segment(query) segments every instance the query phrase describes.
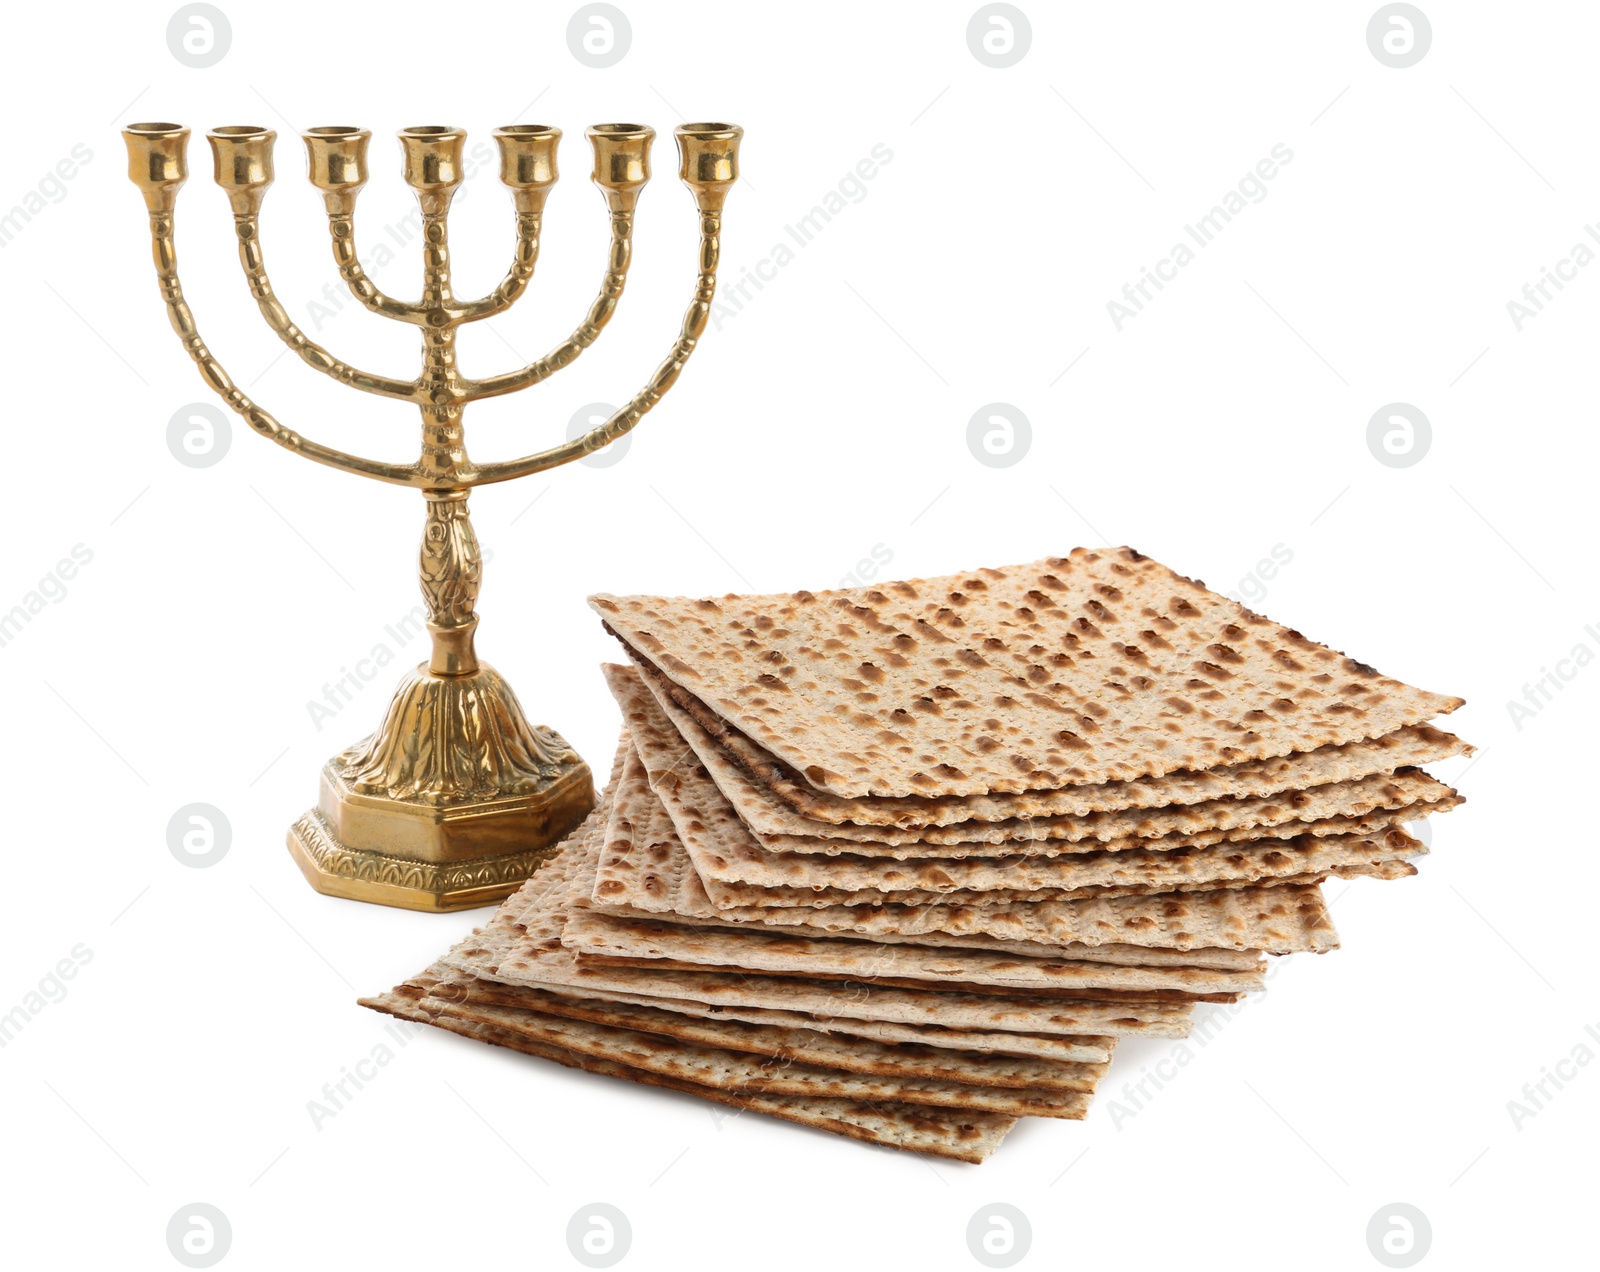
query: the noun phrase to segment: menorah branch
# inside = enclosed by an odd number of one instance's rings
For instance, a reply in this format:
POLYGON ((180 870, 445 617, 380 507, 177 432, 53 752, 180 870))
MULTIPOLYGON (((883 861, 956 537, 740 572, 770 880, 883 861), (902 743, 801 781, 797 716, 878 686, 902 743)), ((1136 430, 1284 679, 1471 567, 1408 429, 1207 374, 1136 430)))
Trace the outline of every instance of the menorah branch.
POLYGON ((603 423, 577 439, 516 460, 475 466, 463 484, 475 486, 501 482, 556 467, 597 451, 633 429, 675 383, 694 350, 708 320, 715 291, 715 281, 720 253, 721 210, 701 209, 700 266, 694 297, 684 315, 678 340, 642 390, 603 423))
POLYGON ((584 350, 594 343, 613 316, 625 288, 631 258, 633 211, 628 209, 612 211, 608 264, 599 292, 584 318, 568 338, 541 358, 517 370, 477 381, 465 381, 462 387, 467 400, 483 400, 519 391, 541 382, 576 360, 584 350))
POLYGON ((512 264, 502 282, 488 296, 461 304, 459 321, 464 323, 478 321, 504 312, 510 308, 526 289, 534 274, 539 256, 542 215, 536 211, 517 216, 517 235, 512 264))
POLYGON ((401 301, 387 296, 369 278, 361 265, 355 244, 352 195, 350 212, 330 211, 328 217, 329 234, 336 266, 350 293, 370 311, 381 316, 415 325, 424 321, 424 311, 420 305, 401 301))
POLYGON ((336 358, 323 347, 309 339, 293 322, 275 295, 265 269, 258 216, 252 213, 234 217, 240 262, 262 315, 272 329, 308 366, 352 387, 381 396, 408 401, 415 401, 417 385, 413 382, 372 375, 352 367, 336 358))
POLYGON ((172 325, 203 376, 228 407, 240 415, 254 431, 290 451, 328 466, 389 483, 416 486, 422 484, 413 465, 399 465, 370 460, 318 444, 283 426, 271 414, 251 401, 236 385, 202 340, 192 313, 184 298, 178 273, 172 212, 151 212, 152 252, 161 292, 172 325))
MULTIPOLYGON (((354 127, 338 126, 312 128, 302 134, 307 151, 311 183, 322 192, 335 265, 353 296, 370 311, 384 317, 418 326, 427 320, 423 305, 393 299, 382 292, 363 270, 355 242, 354 215, 357 197, 367 181, 367 150, 371 131, 354 127)), ((264 142, 265 164, 270 165, 270 138, 264 142)), ((225 131, 220 129, 213 132, 213 138, 225 131)))

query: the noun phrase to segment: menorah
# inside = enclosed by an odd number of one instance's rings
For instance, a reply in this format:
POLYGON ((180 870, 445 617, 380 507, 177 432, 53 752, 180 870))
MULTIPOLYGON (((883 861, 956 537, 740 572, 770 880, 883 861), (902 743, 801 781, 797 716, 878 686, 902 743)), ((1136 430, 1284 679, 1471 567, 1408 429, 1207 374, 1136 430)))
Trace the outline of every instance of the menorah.
POLYGON ((557 175, 558 128, 511 125, 494 132, 517 217, 512 266, 498 286, 481 300, 457 300, 450 277, 447 220, 452 198, 463 179, 464 130, 430 125, 400 131, 404 179, 416 193, 422 220, 423 290, 414 304, 381 293, 361 267, 352 224, 356 199, 367 180, 368 129, 324 126, 304 132, 312 184, 322 191, 336 266, 353 295, 374 313, 421 329, 421 373, 410 382, 362 372, 335 358, 296 327, 267 280, 258 217, 273 176, 274 130, 251 126, 223 126, 208 133, 216 180, 230 200, 245 278, 266 322, 308 365, 346 385, 418 406, 423 420, 420 456, 411 465, 375 461, 321 445, 284 426, 240 390, 202 340, 179 281, 174 243, 174 203, 187 177, 187 127, 147 122, 124 129, 130 173, 149 209, 154 262, 170 321, 207 382, 252 429, 298 455, 350 473, 422 491, 427 510, 419 563, 432 655, 402 679, 378 731, 325 763, 319 802, 289 830, 289 848, 313 887, 328 894, 422 910, 452 910, 494 903, 513 891, 594 805, 591 770, 555 731, 529 724, 511 686, 474 651, 482 561, 468 511, 471 489, 540 472, 592 454, 631 430, 674 384, 703 332, 713 300, 723 205, 738 174, 739 127, 721 123, 686 124, 675 129, 683 179, 700 210, 699 276, 676 343, 637 396, 581 437, 517 459, 480 464, 467 456, 462 418, 467 403, 524 390, 570 364, 595 341, 614 313, 629 271, 634 210, 650 174, 651 127, 603 123, 587 130, 594 158, 592 179, 604 195, 610 215, 609 262, 599 294, 574 332, 547 355, 517 370, 475 380, 458 372, 456 329, 507 311, 528 286, 539 254, 542 212, 557 175))

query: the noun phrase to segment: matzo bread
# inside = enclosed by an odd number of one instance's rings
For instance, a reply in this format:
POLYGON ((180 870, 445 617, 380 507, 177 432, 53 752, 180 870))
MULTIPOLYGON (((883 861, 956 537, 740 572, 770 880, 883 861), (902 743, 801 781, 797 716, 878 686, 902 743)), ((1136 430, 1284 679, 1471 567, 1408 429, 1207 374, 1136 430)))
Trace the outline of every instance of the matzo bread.
POLYGON ((882 944, 797 934, 706 929, 576 910, 563 929, 562 944, 580 954, 665 960, 758 973, 785 972, 811 977, 840 977, 880 983, 956 983, 964 986, 991 985, 1001 989, 1073 993, 1088 989, 1203 994, 1248 992, 1265 988, 1261 972, 1172 967, 1132 967, 1093 962, 1026 958, 967 949, 936 950, 909 944, 882 944))
MULTIPOLYGON (((1295 839, 1265 838, 1207 848, 1131 839, 1104 846, 1094 839, 1075 846, 1079 854, 1038 857, 1030 853, 1003 858, 909 859, 771 852, 755 838, 694 755, 684 749, 653 704, 632 699, 626 718, 638 759, 625 759, 610 817, 613 837, 620 816, 640 820, 639 762, 715 902, 714 884, 747 884, 754 887, 826 889, 829 900, 846 891, 903 894, 892 897, 867 897, 866 902, 923 903, 941 894, 1000 892, 1018 898, 1070 894, 1091 887, 1146 885, 1144 891, 1174 890, 1320 872, 1326 860, 1348 865, 1353 851, 1371 857, 1367 848, 1351 848, 1357 838, 1376 838, 1391 828, 1398 814, 1381 810, 1364 817, 1329 818, 1295 839), (1342 836, 1344 849, 1308 855, 1304 850, 1313 835, 1342 836)), ((1455 792, 1424 777, 1408 789, 1413 796, 1429 782, 1453 796, 1455 792)), ((628 678, 615 674, 619 689, 626 690, 628 678)), ((661 830, 651 827, 652 842, 661 843, 661 830)))
MULTIPOLYGON (((575 860, 569 906, 598 906, 616 913, 633 906, 648 911, 633 917, 668 917, 682 922, 724 924, 731 921, 711 903, 662 802, 650 788, 641 758, 631 750, 616 782, 604 836, 598 836, 575 860)), ((1228 950, 1209 951, 1205 957, 1169 951, 1153 951, 1123 944, 1102 948, 1074 943, 1073 949, 1016 949, 1009 951, 1037 957, 1080 958, 1139 966, 1212 966, 1234 970, 1253 970, 1260 965, 1257 954, 1228 950)), ((944 944, 983 948, 995 944, 990 937, 957 936, 944 944)))
POLYGON ((1180 952, 1208 953, 1219 948, 1286 954, 1307 950, 1321 953, 1338 947, 1338 938, 1319 888, 1314 882, 1205 891, 974 906, 949 904, 858 906, 728 908, 725 916, 825 933, 889 940, 897 938, 930 941, 967 934, 991 937, 1007 952, 1037 955, 1098 941, 1110 947, 1143 945, 1180 952))
POLYGON ((771 1058, 634 1029, 568 1017, 466 1001, 448 968, 437 985, 428 973, 397 989, 397 993, 420 989, 425 995, 420 1001, 428 1009, 455 1018, 508 1030, 522 1037, 684 1081, 721 1090, 900 1103, 1011 1114, 1081 1119, 1086 1113, 1092 1091, 995 1088, 920 1076, 860 1073, 822 1067, 789 1058, 771 1058))
MULTIPOLYGON (((653 918, 699 926, 745 927, 752 924, 770 931, 773 912, 765 909, 731 914, 713 907, 660 801, 651 792, 636 759, 637 784, 630 783, 626 774, 618 789, 606 835, 597 854, 586 858, 568 905, 591 906, 603 912, 638 918, 653 918), (593 876, 587 876, 589 859, 594 862, 593 876)), ((1186 951, 1119 943, 1087 944, 1076 940, 1054 945, 1041 930, 1029 941, 1001 939, 980 933, 922 932, 908 936, 880 929, 870 939, 882 941, 914 941, 925 945, 975 948, 1030 957, 1088 959, 1134 966, 1190 966, 1252 971, 1261 967, 1261 955, 1253 949, 1197 949, 1186 951)), ((1282 943, 1285 933, 1274 929, 1268 938, 1282 943)), ((1243 932, 1234 930, 1229 937, 1238 940, 1243 932)), ((839 934, 854 935, 846 925, 839 934)))
POLYGON ((970 858, 955 860, 907 860, 744 851, 732 854, 691 853, 691 859, 709 888, 713 883, 739 883, 759 887, 829 889, 834 891, 911 892, 945 895, 1003 891, 1033 895, 1065 895, 1093 887, 1137 885, 1156 892, 1260 881, 1279 876, 1322 873, 1356 860, 1367 861, 1420 853, 1409 846, 1415 839, 1386 839, 1390 827, 1381 821, 1373 828, 1362 824, 1354 834, 1309 835, 1159 851, 1132 849, 1048 857, 970 858))
MULTIPOLYGON (((559 962, 548 949, 533 950, 519 942, 499 963, 494 976, 503 983, 591 996, 604 992, 648 995, 652 999, 685 999, 713 1006, 778 1008, 830 1023, 837 1018, 934 1025, 963 1030, 1020 1032, 1068 1037, 1187 1036, 1192 1020, 1193 1001, 1140 1001, 1060 999, 1049 996, 903 988, 795 977, 751 977, 742 974, 691 970, 584 965, 568 951, 559 962)), ((452 966, 476 973, 474 943, 445 958, 452 966)))
MULTIPOLYGON (((632 650, 637 677, 752 830, 759 835, 828 836, 902 844, 927 842, 945 844, 1014 837, 1012 826, 1051 826, 1056 818, 1075 818, 1130 809, 1156 810, 1173 819, 1183 806, 1239 799, 1259 799, 1414 767, 1473 751, 1462 739, 1428 725, 1410 726, 1376 738, 1202 771, 1178 771, 1159 777, 1023 793, 934 798, 845 798, 814 790, 775 757, 730 726, 632 650)), ((609 664, 603 668, 615 694, 633 689, 609 664)), ((625 716, 638 699, 628 697, 625 716)))
POLYGON ((947 890, 925 887, 891 891, 871 891, 822 885, 763 886, 707 877, 691 845, 689 850, 710 899, 720 910, 742 906, 856 906, 945 903, 979 905, 1022 898, 1026 901, 1174 893, 1257 885, 1318 883, 1330 876, 1400 878, 1416 873, 1408 862, 1427 853, 1427 847, 1400 829, 1391 829, 1382 835, 1311 837, 1232 846, 1219 858, 1217 849, 1178 850, 1160 853, 1125 852, 1109 854, 1086 864, 1094 869, 1080 877, 1079 886, 1043 889, 947 890))
MULTIPOLYGON (((1255 950, 1278 954, 1335 949, 1339 940, 1319 889, 1315 886, 1249 887, 1234 890, 973 906, 942 903, 924 905, 834 906, 816 908, 736 907, 719 910, 713 906, 660 802, 652 797, 644 802, 652 814, 643 833, 644 853, 637 851, 633 826, 601 855, 600 844, 586 838, 567 865, 599 906, 633 911, 636 917, 684 916, 696 922, 725 921, 785 925, 882 940, 898 937, 923 940, 976 938, 1006 943, 1008 951, 1046 957, 1100 946, 1116 961, 1142 963, 1138 949, 1182 954, 1232 951, 1252 956, 1255 950)), ((638 790, 625 776, 616 789, 618 802, 638 790)))
MULTIPOLYGON (((1103 1036, 1058 1036, 1012 1032, 985 1032, 837 1017, 824 1020, 797 1012, 755 1007, 724 1006, 622 992, 599 991, 586 998, 569 997, 555 989, 543 990, 526 986, 507 986, 477 974, 468 991, 469 998, 504 1006, 523 1007, 552 1003, 627 1007, 638 1006, 691 1022, 741 1022, 765 1028, 803 1031, 837 1039, 845 1046, 856 1040, 956 1052, 1098 1064, 1109 1061, 1117 1039, 1103 1036)), ((474 958, 457 955, 457 967, 481 967, 494 957, 480 946, 474 958)))
POLYGON ((715 711, 794 768, 813 787, 844 796, 970 795, 1086 785, 1232 764, 1378 736, 1456 709, 1462 700, 1413 688, 1229 601, 1131 549, 1083 550, 1026 565, 838 591, 701 599, 596 595, 590 603, 616 634, 715 711))
POLYGON ((1452 811, 1464 801, 1454 789, 1419 769, 1409 769, 1265 797, 1229 799, 1175 809, 1121 811, 1077 817, 1042 818, 1010 823, 974 823, 932 830, 934 838, 920 843, 892 843, 860 837, 782 835, 756 836, 770 852, 868 856, 894 859, 996 857, 1019 853, 1034 856, 1139 848, 1159 850, 1245 843, 1269 838, 1370 832, 1452 811), (983 828, 981 841, 955 840, 950 836, 983 828))
POLYGON ((734 973, 704 973, 673 970, 585 967, 562 945, 569 850, 563 850, 547 863, 547 890, 515 917, 507 906, 481 931, 446 955, 444 962, 477 975, 489 975, 504 984, 522 984, 592 997, 598 991, 646 994, 656 998, 683 999, 709 1004, 773 1008, 807 1014, 824 1020, 834 1017, 932 1025, 966 1030, 1109 1036, 1142 1035, 1181 1037, 1188 1033, 1193 1005, 1187 1002, 1115 1002, 1062 1000, 1039 995, 912 990, 779 977, 747 978, 734 973), (509 951, 494 951, 487 970, 476 954, 496 928, 516 930, 509 951))
MULTIPOLYGON (((1130 966, 1055 958, 1021 958, 961 949, 940 956, 938 951, 859 941, 848 943, 850 970, 799 973, 808 979, 857 980, 864 984, 924 988, 914 977, 893 974, 901 963, 912 969, 918 953, 938 962, 964 962, 976 972, 971 981, 952 977, 939 982, 948 987, 980 996, 991 992, 1088 1001, 1144 1002, 1149 1001, 1223 1001, 1259 985, 1260 969, 1246 971, 1130 966), (991 966, 997 961, 1009 970, 1010 979, 1032 981, 1026 988, 1003 984, 991 966)), ((617 956, 596 954, 576 948, 566 937, 575 922, 592 913, 591 893, 595 846, 591 843, 586 853, 574 860, 564 902, 554 895, 541 905, 548 911, 559 905, 562 913, 561 943, 578 954, 578 966, 585 970, 639 965, 617 956)), ((717 970, 692 963, 663 960, 644 964, 647 968, 692 971, 717 970)), ((767 930, 777 946, 792 947, 809 934, 767 930)), ((525 933, 530 925, 554 927, 538 910, 522 915, 525 933)), ((752 965, 739 970, 746 973, 781 974, 752 965)), ((633 921, 616 915, 623 924, 633 921)))
MULTIPOLYGON (((946 899, 967 903, 1185 891, 1242 885, 1272 879, 1302 881, 1390 860, 1404 860, 1427 851, 1405 832, 1386 828, 1386 815, 1378 815, 1377 834, 1352 833, 1252 841, 1246 844, 1158 851, 1132 848, 1050 858, 933 860, 921 861, 769 853, 758 843, 692 754, 674 748, 660 733, 647 710, 630 714, 630 733, 652 789, 666 809, 714 907, 743 906, 926 904, 946 899)), ((638 770, 625 758, 611 817, 638 800, 638 770)), ((609 898, 603 888, 594 894, 602 902, 609 898)))
POLYGON ((973 1111, 943 1111, 925 1107, 821 1098, 787 1096, 717 1090, 526 1038, 510 1031, 444 1016, 400 995, 388 994, 361 1001, 371 1008, 589 1072, 673 1090, 743 1110, 754 1111, 867 1142, 978 1164, 991 1154, 1017 1120, 1014 1116, 973 1111))
POLYGON ((1067 1062, 1037 1057, 981 1054, 907 1042, 889 1043, 858 1037, 842 1037, 807 1027, 788 1027, 724 1018, 697 1018, 654 1006, 571 998, 523 989, 524 1001, 512 1007, 476 978, 463 975, 449 979, 449 993, 441 985, 430 988, 432 997, 504 1007, 651 1033, 782 1061, 796 1061, 824 1068, 884 1077, 914 1077, 979 1086, 1092 1093, 1108 1067, 1106 1062, 1067 1062))
MULTIPOLYGON (((501 1006, 525 1008, 559 1014, 550 1003, 638 1005, 704 1021, 731 1020, 780 1029, 801 1029, 890 1044, 894 1043, 1013 1056, 1099 1064, 1108 1060, 1117 1038, 1104 1035, 1064 1035, 991 1030, 975 1030, 733 1004, 708 1003, 636 992, 635 988, 588 988, 582 997, 574 996, 568 987, 503 984, 493 978, 527 932, 517 917, 527 909, 527 902, 514 897, 505 901, 489 922, 447 953, 441 963, 471 975, 468 994, 501 1006)), ((565 891, 566 881, 552 874, 536 889, 526 884, 520 896, 548 897, 555 888, 565 891)))

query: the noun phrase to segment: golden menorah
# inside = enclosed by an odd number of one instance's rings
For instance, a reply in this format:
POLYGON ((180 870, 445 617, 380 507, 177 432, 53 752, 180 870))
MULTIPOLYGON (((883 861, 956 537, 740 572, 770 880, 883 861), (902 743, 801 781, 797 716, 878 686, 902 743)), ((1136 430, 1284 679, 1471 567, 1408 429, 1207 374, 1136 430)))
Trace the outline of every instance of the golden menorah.
POLYGON ((418 405, 422 418, 421 454, 411 465, 375 461, 321 445, 284 426, 242 392, 205 345, 182 293, 174 244, 174 208, 186 175, 187 127, 149 122, 124 129, 130 174, 149 210, 154 262, 170 321, 207 382, 252 429, 296 454, 356 475, 421 490, 428 508, 419 561, 432 644, 430 660, 404 676, 376 733, 325 763, 319 803, 291 826, 288 846, 314 888, 329 894, 417 909, 448 910, 489 904, 511 893, 594 804, 591 771, 557 732, 529 724, 509 684, 474 652, 482 562, 467 506, 471 488, 540 472, 591 454, 630 431, 675 382, 704 330, 713 298, 724 200, 737 177, 741 128, 717 122, 677 127, 681 177, 695 198, 700 220, 699 276, 676 343, 642 390, 607 420, 576 439, 518 459, 480 464, 467 454, 462 418, 466 404, 527 389, 568 365, 595 341, 614 313, 629 271, 634 211, 649 174, 653 128, 635 124, 599 124, 587 130, 594 161, 592 177, 610 209, 609 263, 599 294, 574 332, 546 356, 515 371, 476 380, 461 375, 456 358, 456 329, 507 311, 528 286, 539 254, 542 212, 557 175, 558 128, 516 124, 494 132, 517 217, 512 266, 497 288, 479 300, 458 301, 451 288, 447 226, 451 199, 463 180, 464 130, 433 125, 400 131, 404 179, 415 192, 422 218, 423 291, 415 304, 385 296, 361 268, 352 225, 356 200, 367 179, 368 129, 317 127, 303 133, 312 184, 322 191, 336 266, 353 295, 375 314, 416 326, 422 335, 422 372, 410 382, 367 373, 341 362, 294 325, 267 278, 260 237, 259 210, 273 179, 273 130, 251 126, 223 126, 208 133, 216 180, 230 200, 245 278, 266 322, 308 365, 348 386, 418 405))

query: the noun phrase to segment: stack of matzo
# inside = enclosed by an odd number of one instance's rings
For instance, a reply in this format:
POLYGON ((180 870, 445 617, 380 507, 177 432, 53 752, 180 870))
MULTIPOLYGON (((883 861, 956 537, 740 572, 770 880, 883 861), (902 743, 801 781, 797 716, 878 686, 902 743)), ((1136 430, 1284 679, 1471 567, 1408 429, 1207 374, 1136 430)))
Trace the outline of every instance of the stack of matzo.
POLYGON ((1082 1119, 1119 1036, 1184 1037, 1196 1007, 1261 989, 1266 955, 1329 950, 1338 942, 1318 885, 1331 876, 1405 877, 1426 848, 1401 825, 1456 806, 1458 794, 1417 767, 1471 749, 1426 722, 1462 701, 1412 688, 1249 611, 1129 549, 1086 550, 1020 567, 830 592, 704 599, 596 596, 591 602, 634 663, 603 669, 625 720, 611 781, 593 815, 489 924, 423 974, 368 1005, 596 1072, 685 1091, 874 1142, 977 1162, 1021 1115, 1082 1119))

